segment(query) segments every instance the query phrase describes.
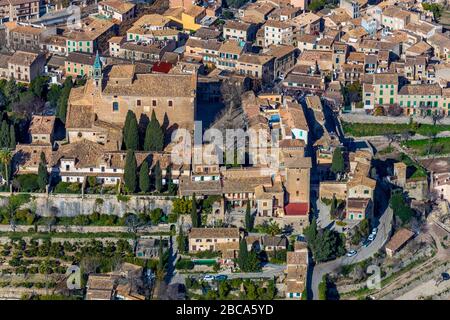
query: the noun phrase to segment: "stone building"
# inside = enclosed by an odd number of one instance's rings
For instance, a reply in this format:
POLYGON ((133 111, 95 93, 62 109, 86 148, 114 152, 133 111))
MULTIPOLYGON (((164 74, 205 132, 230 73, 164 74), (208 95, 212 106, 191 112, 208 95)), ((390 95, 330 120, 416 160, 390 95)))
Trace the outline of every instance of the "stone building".
MULTIPOLYGON (((135 65, 114 65, 103 68, 98 55, 94 64, 94 75, 84 86, 72 89, 69 99, 68 108, 76 108, 80 109, 91 108, 97 119, 114 125, 123 126, 128 110, 132 110, 136 115, 138 121, 143 117, 150 117, 154 110, 160 123, 165 125, 192 128, 196 106, 197 74, 138 74, 135 70, 135 65)), ((72 114, 69 110, 67 123, 72 114)), ((83 133, 82 128, 78 128, 83 133)))

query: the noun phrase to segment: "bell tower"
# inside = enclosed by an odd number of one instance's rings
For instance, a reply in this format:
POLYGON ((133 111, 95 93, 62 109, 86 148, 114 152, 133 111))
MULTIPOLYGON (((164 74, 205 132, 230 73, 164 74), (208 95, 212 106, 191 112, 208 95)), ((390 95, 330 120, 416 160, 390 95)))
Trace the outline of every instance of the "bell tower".
POLYGON ((102 65, 98 51, 97 51, 93 67, 93 77, 94 83, 96 87, 100 87, 102 82, 102 65))

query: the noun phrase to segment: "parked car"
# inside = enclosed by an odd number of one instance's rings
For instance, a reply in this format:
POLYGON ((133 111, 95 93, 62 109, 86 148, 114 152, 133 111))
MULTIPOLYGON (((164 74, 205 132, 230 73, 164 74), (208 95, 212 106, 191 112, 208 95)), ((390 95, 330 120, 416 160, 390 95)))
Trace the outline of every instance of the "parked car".
POLYGON ((216 278, 212 275, 205 275, 203 278, 204 281, 209 281, 207 282, 212 281, 216 278))
POLYGON ((376 228, 373 228, 371 234, 376 235, 378 231, 378 228, 374 227, 376 228))
POLYGON ((357 251, 356 250, 352 250, 346 253, 347 257, 352 257, 356 255, 357 253, 357 251))
POLYGON ((217 275, 216 277, 215 275, 215 280, 218 281, 223 281, 227 280, 228 276, 227 278, 227 275, 217 275))
POLYGON ((371 244, 371 240, 367 239, 368 240, 364 241, 362 245, 364 246, 362 247, 367 247, 371 244))
POLYGON ((373 241, 375 238, 376 234, 373 234, 373 233, 368 236, 368 241, 373 241))

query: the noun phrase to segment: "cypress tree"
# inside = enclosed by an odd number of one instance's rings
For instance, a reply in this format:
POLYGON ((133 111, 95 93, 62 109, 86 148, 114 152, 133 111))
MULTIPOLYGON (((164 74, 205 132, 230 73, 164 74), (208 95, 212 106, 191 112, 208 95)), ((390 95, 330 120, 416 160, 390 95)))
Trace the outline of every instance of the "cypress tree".
POLYGON ((73 88, 72 77, 68 76, 64 82, 62 90, 61 89, 61 94, 57 102, 57 112, 56 114, 59 119, 64 123, 66 122, 67 108, 68 100, 72 86, 73 88))
POLYGON ((162 151, 164 146, 164 133, 161 127, 159 122, 156 117, 154 110, 152 112, 151 119, 147 127, 145 135, 144 146, 144 151, 162 151))
POLYGON ((333 153, 331 170, 334 174, 341 173, 343 173, 345 168, 344 167, 344 160, 341 148, 337 147, 334 151, 333 153))
POLYGON ((15 149, 17 143, 16 142, 15 128, 14 125, 10 125, 10 138, 9 145, 10 149, 15 149))
POLYGON ((124 129, 124 140, 126 149, 138 150, 139 146, 138 124, 137 121, 136 115, 130 109, 127 114, 124 129))
POLYGON ((6 120, 3 120, 0 129, 0 147, 3 148, 9 148, 10 146, 10 130, 8 124, 6 120))
POLYGON ((337 207, 337 200, 335 194, 333 194, 333 196, 331 204, 330 213, 332 217, 334 217, 336 213, 337 207))
POLYGON ((200 227, 199 218, 197 210, 197 206, 195 192, 192 197, 192 206, 191 213, 192 227, 196 228, 200 227))
POLYGON ((246 241, 244 239, 240 241, 239 246, 239 253, 237 261, 238 265, 241 270, 245 272, 247 263, 248 261, 248 253, 246 241))
POLYGON ((181 254, 185 254, 186 252, 186 238, 183 231, 183 228, 180 227, 179 235, 177 237, 177 241, 178 249, 181 254))
POLYGON ((132 193, 136 191, 137 183, 137 165, 134 150, 128 150, 126 156, 126 160, 124 172, 124 181, 126 189, 128 192, 132 193))
POLYGON ((162 190, 162 173, 159 160, 158 160, 154 167, 154 174, 155 188, 157 192, 161 192, 162 190))
POLYGON ((139 186, 141 191, 145 193, 149 191, 150 189, 150 184, 149 169, 148 162, 146 161, 144 161, 141 166, 140 168, 139 177, 139 186))
POLYGON ((245 216, 245 226, 247 231, 250 232, 252 231, 253 227, 253 218, 251 214, 250 201, 247 201, 247 204, 245 216))
POLYGON ((128 137, 129 128, 133 112, 130 110, 128 110, 124 124, 123 130, 123 134, 124 144, 126 140, 127 135, 128 137))
POLYGON ((44 191, 48 183, 48 178, 47 165, 46 158, 44 152, 41 152, 40 157, 40 162, 38 168, 38 183, 40 190, 44 191))

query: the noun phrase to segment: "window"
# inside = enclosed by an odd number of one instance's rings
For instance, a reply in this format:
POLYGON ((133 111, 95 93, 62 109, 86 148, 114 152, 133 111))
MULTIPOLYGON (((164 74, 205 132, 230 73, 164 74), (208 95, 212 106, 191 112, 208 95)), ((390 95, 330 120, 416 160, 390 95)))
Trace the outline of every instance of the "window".
POLYGON ((152 100, 152 106, 155 107, 156 107, 157 103, 157 101, 156 100, 152 100))
POLYGON ((115 112, 119 111, 119 103, 117 102, 113 102, 113 111, 115 112))
POLYGON ((173 101, 172 100, 168 100, 168 107, 173 107, 173 101))
POLYGON ((139 98, 136 102, 137 107, 138 106, 141 106, 141 101, 139 98))

